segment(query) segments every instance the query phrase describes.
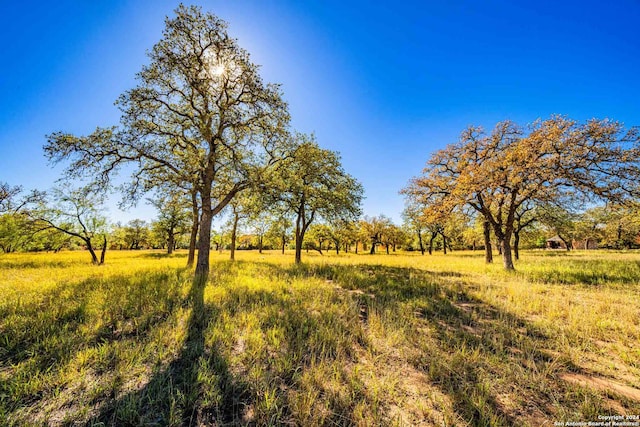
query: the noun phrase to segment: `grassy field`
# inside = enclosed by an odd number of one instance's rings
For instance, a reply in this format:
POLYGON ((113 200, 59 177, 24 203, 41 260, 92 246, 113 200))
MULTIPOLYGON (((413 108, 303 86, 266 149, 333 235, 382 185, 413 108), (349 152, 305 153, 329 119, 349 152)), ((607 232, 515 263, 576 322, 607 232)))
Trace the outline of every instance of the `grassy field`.
POLYGON ((0 255, 0 425, 282 425, 549 425, 561 421, 598 421, 598 415, 640 415, 640 253, 574 252, 525 252, 516 273, 504 273, 498 265, 486 266, 479 251, 428 256, 410 254, 374 255, 333 255, 303 254, 303 266, 293 266, 293 254, 236 252, 237 262, 229 263, 227 253, 212 255, 212 275, 203 295, 193 295, 190 272, 184 268, 186 253, 108 252, 106 266, 91 267, 86 253, 0 255), (192 305, 191 300, 204 297, 204 307, 192 305))

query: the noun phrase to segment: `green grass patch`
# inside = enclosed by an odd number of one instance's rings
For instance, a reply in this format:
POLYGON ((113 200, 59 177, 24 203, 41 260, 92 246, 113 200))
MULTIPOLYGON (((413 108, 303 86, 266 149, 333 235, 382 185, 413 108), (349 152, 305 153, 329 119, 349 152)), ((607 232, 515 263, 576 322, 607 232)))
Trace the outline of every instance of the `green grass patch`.
POLYGON ((228 262, 226 253, 212 255, 212 274, 205 288, 195 288, 183 253, 168 257, 156 252, 113 252, 104 267, 89 266, 81 253, 7 255, 0 257, 0 421, 0 425, 327 425, 539 425, 562 421, 594 421, 598 415, 640 413, 640 352, 640 291, 640 254, 596 252, 561 253, 525 252, 516 273, 502 272, 499 265, 484 265, 481 253, 422 256, 413 254, 383 255, 307 255, 302 266, 292 265, 292 254, 237 252, 238 262, 228 262))

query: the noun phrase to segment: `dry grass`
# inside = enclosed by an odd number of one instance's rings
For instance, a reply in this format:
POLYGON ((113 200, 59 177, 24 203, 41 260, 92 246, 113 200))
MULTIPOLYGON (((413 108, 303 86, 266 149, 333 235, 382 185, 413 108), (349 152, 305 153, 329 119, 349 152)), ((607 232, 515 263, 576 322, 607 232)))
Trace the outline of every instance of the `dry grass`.
POLYGON ((303 266, 293 266, 291 254, 239 252, 236 263, 227 262, 228 253, 211 255, 213 275, 202 296, 204 307, 197 310, 184 252, 169 257, 153 252, 110 252, 105 267, 90 266, 84 253, 3 255, 0 264, 0 425, 231 425, 242 424, 345 425, 552 425, 557 421, 595 421, 599 415, 640 413, 640 286, 640 254, 596 252, 568 253, 525 252, 516 273, 504 273, 498 265, 484 265, 481 253, 422 256, 411 254, 373 255, 306 255, 303 266))

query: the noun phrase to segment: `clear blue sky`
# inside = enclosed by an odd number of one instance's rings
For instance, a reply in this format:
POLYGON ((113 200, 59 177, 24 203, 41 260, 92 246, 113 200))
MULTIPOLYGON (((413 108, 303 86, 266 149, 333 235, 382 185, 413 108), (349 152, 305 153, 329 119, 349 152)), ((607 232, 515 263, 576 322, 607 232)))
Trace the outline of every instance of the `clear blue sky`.
MULTIPOLYGON (((496 122, 508 118, 524 124, 557 112, 580 120, 609 117, 630 125, 640 125, 640 0, 592 1, 426 1, 382 2, 221 0, 196 3, 229 22, 230 32, 261 66, 264 80, 282 84, 297 131, 315 132, 321 145, 341 152, 346 170, 360 180, 366 189, 365 214, 385 214, 399 222, 404 200, 397 194, 410 178, 420 172, 431 152, 456 140, 460 131, 470 123, 490 127, 496 122)), ((146 61, 145 52, 160 38, 165 15, 171 15, 178 2, 150 0, 122 1, 25 1, 3 2, 0 8, 1 59, 0 76, 0 181, 41 189, 49 188, 60 172, 48 166, 41 151, 47 134, 60 130, 84 135, 96 127, 117 124, 119 114, 113 103, 119 94, 134 85, 134 75, 146 61)), ((149 208, 123 213, 111 206, 110 214, 116 221, 155 215, 149 208)))

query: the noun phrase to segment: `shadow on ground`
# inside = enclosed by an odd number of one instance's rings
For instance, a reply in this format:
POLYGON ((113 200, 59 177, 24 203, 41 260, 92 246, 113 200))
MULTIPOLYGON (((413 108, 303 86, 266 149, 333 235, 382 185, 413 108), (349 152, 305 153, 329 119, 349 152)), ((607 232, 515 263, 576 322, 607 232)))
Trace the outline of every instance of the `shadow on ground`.
MULTIPOLYGON (((45 392, 16 394, 15 389, 25 378, 60 369, 82 348, 126 339, 143 348, 148 331, 166 321, 177 308, 190 308, 184 341, 169 363, 153 367, 147 379, 133 390, 115 386, 108 396, 98 395, 88 418, 66 419, 71 424, 81 419, 92 425, 240 425, 245 424, 352 425, 364 422, 386 426, 395 422, 387 416, 390 401, 371 390, 352 369, 362 351, 377 354, 376 343, 371 339, 368 322, 374 317, 389 330, 403 331, 407 362, 427 378, 419 391, 435 387, 451 401, 451 423, 474 425, 536 425, 574 417, 596 419, 598 414, 612 413, 606 395, 562 381, 558 375, 563 372, 582 372, 569 359, 554 351, 554 339, 530 322, 474 296, 474 279, 458 272, 439 272, 379 265, 320 265, 278 266, 266 262, 215 262, 211 281, 206 288, 194 282, 186 299, 173 273, 151 274, 144 278, 119 277, 108 287, 94 279, 75 285, 61 285, 43 297, 45 302, 5 310, 0 316, 4 324, 0 337, 5 342, 0 357, 3 366, 23 366, 15 378, 0 377, 4 418, 11 421, 16 410, 50 397, 45 392), (82 332, 94 290, 112 291, 102 305, 110 310, 102 326, 90 333, 82 332), (9 320, 17 311, 23 315, 8 330, 9 320), (251 284, 254 280, 268 281, 259 288, 251 284), (216 295, 204 297, 208 290, 216 295)), ((618 396, 611 396, 632 413, 639 406, 618 396)), ((177 276, 190 274, 180 269, 177 276)))
MULTIPOLYGON (((317 366, 350 357, 350 347, 362 340, 362 330, 358 323, 355 305, 349 313, 332 306, 314 316, 305 305, 311 298, 285 287, 274 291, 264 287, 252 288, 236 281, 239 270, 253 264, 221 262, 215 265, 216 271, 208 287, 217 289, 222 297, 205 299, 205 288, 193 283, 190 296, 191 313, 187 325, 187 335, 181 350, 168 365, 157 369, 146 384, 137 390, 121 394, 104 405, 99 413, 89 422, 93 425, 183 425, 187 426, 206 425, 280 424, 315 425, 320 420, 327 425, 352 425, 356 423, 353 404, 354 399, 366 400, 364 391, 349 390, 349 394, 322 388, 325 376, 318 382, 305 376, 317 366), (297 395, 304 388, 305 396, 317 396, 306 401, 297 395), (300 410, 302 405, 308 405, 306 411, 300 410)), ((325 295, 335 303, 345 300, 343 296, 335 295, 332 289, 325 289, 325 295)), ((348 380, 340 373, 333 372, 344 384, 348 380)), ((259 275, 264 280, 268 275, 259 275)))
POLYGON ((169 365, 154 372, 149 382, 138 390, 122 395, 116 400, 108 403, 97 417, 90 422, 94 425, 193 425, 228 424, 241 419, 245 406, 242 402, 248 398, 247 385, 230 374, 227 362, 216 347, 205 347, 205 331, 209 322, 216 322, 219 309, 204 302, 204 287, 194 281, 189 297, 191 312, 187 326, 187 335, 180 353, 169 365), (203 370, 215 373, 215 388, 221 392, 215 399, 215 405, 203 400, 200 386, 202 381, 201 374, 203 370))
POLYGON ((159 253, 152 253, 146 252, 139 255, 142 258, 160 259, 175 258, 187 258, 188 254, 187 253, 179 252, 175 252, 171 254, 165 253, 167 252, 159 253))
POLYGON ((472 296, 475 286, 473 279, 457 272, 442 272, 375 265, 342 266, 338 265, 301 265, 277 273, 292 276, 319 276, 343 289, 357 291, 351 295, 365 305, 367 312, 377 312, 379 316, 388 319, 413 316, 415 328, 408 338, 412 345, 421 350, 411 362, 414 366, 427 374, 432 385, 437 385, 451 400, 457 416, 470 425, 537 425, 561 419, 597 419, 598 414, 632 412, 639 410, 639 404, 619 394, 571 384, 560 378, 564 373, 571 372, 588 377, 592 374, 575 365, 568 356, 556 350, 558 345, 553 338, 529 321, 485 301, 472 296))
POLYGON ((114 343, 135 343, 141 346, 148 342, 148 336, 153 329, 167 321, 184 302, 181 293, 181 278, 185 273, 184 268, 169 272, 150 271, 137 273, 136 277, 121 275, 106 279, 91 278, 78 283, 63 283, 26 301, 17 300, 14 305, 3 305, 0 312, 0 418, 19 426, 25 422, 17 413, 26 408, 33 407, 59 396, 64 389, 64 378, 68 365, 82 352, 93 350, 91 370, 95 372, 110 372, 116 362, 114 343))

